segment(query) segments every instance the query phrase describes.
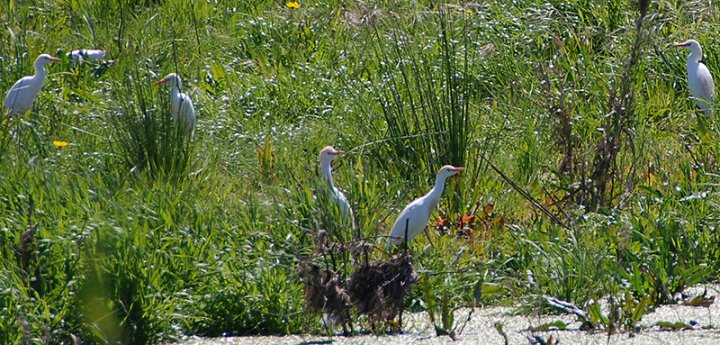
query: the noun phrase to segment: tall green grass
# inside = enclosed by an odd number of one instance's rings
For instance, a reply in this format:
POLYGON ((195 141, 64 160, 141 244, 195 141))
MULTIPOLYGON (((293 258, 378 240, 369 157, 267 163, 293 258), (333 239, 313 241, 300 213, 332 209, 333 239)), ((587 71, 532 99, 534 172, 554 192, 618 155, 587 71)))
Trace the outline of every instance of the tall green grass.
POLYGON ((147 171, 150 175, 160 178, 167 177, 180 180, 188 175, 191 164, 192 137, 182 135, 182 130, 173 122, 169 96, 158 97, 158 92, 153 92, 139 79, 143 79, 139 73, 136 73, 115 86, 120 90, 125 84, 131 91, 131 97, 121 98, 118 103, 117 108, 111 110, 109 121, 113 123, 115 130, 113 137, 117 152, 123 152, 123 160, 129 170, 147 171))
MULTIPOLYGON (((106 49, 113 65, 96 75, 92 63, 73 70, 61 63, 53 65, 31 115, 1 120, 0 185, 0 343, 66 343, 78 338, 90 343, 157 343, 190 334, 209 336, 322 332, 317 316, 307 311, 297 266, 313 251, 316 231, 332 229, 347 234, 321 196, 317 151, 328 144, 347 152, 334 166, 335 183, 350 199, 362 239, 372 247, 382 243, 400 208, 429 189, 439 165, 451 164, 467 166, 460 183, 449 185, 427 229, 410 247, 421 282, 407 295, 405 309, 432 313, 439 333, 461 330, 463 320, 452 319, 450 311, 469 306, 522 303, 525 312, 549 312, 546 296, 568 301, 587 311, 596 330, 632 329, 642 315, 656 305, 671 302, 683 288, 718 278, 716 152, 716 130, 701 131, 685 86, 684 53, 671 49, 670 42, 693 37, 703 42, 710 71, 718 71, 716 8, 704 3, 650 3, 639 55, 625 104, 633 104, 620 128, 626 148, 610 167, 608 197, 596 207, 577 193, 591 187, 592 162, 611 118, 610 94, 617 89, 633 44, 637 14, 631 1, 610 1, 605 7, 583 1, 445 3, 389 1, 378 3, 303 2, 297 11, 275 2, 234 3, 166 1, 92 1, 23 3, 11 1, 0 4, 0 20, 8 26, 0 34, 0 90, 6 91, 18 78, 32 73, 32 62, 38 53, 93 47, 106 49), (197 106, 199 124, 193 142, 178 142, 169 116, 167 90, 151 88, 152 76, 172 70, 182 74, 197 106), (22 234, 37 228, 32 241, 21 244, 22 234), (461 224, 457 217, 475 214, 472 224, 461 224), (53 139, 70 142, 66 148, 54 147, 53 139), (600 301, 611 301, 611 312, 599 308, 600 301)), ((368 252, 371 259, 386 259, 388 254, 379 249, 368 252)), ((352 260, 348 257, 346 275, 352 271, 352 260)))
POLYGON ((471 49, 468 25, 462 17, 443 12, 435 18, 439 27, 438 36, 429 40, 422 36, 414 37, 405 33, 407 28, 400 27, 390 32, 388 37, 377 36, 375 49, 381 74, 374 93, 378 100, 386 123, 376 135, 391 138, 391 152, 397 162, 404 162, 408 170, 404 176, 412 176, 414 171, 433 172, 446 163, 464 167, 469 144, 472 140, 473 116, 470 104, 478 101, 469 69, 471 49))

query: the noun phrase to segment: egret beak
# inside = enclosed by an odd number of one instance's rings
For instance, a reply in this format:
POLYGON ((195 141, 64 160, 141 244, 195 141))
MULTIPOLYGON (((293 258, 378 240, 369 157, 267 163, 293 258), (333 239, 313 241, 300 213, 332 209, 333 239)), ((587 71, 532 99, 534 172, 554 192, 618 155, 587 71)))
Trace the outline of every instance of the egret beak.
POLYGON ((335 150, 334 153, 336 155, 341 155, 345 153, 345 151, 341 150, 335 150))
POLYGON ((458 173, 454 176, 455 178, 455 180, 459 180, 461 173, 464 169, 464 167, 456 167, 456 168, 452 170, 458 173))
POLYGON ((161 85, 167 82, 167 79, 163 79, 161 80, 160 80, 152 84, 154 86, 161 85))
POLYGON ((688 42, 675 42, 674 45, 676 47, 685 47, 690 46, 690 43, 688 42))
POLYGON ((51 57, 50 60, 56 62, 60 61, 62 60, 56 57, 51 57))

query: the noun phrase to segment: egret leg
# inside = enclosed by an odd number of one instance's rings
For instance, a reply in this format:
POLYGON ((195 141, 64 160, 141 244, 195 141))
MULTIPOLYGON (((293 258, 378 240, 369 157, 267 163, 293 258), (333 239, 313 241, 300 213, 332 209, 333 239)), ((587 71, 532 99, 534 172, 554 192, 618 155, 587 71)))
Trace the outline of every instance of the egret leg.
MULTIPOLYGON (((404 297, 404 293, 401 299, 400 299, 398 307, 399 311, 398 327, 399 333, 402 333, 402 317, 403 311, 404 297)), ((408 246, 408 238, 409 222, 409 218, 406 219, 405 234, 405 247, 404 256, 407 256, 408 246)))
POLYGON ((403 297, 399 303, 399 311, 398 330, 401 335, 403 332, 402 322, 403 310, 404 298, 404 294, 403 297))
POLYGON ((429 236, 429 234, 427 230, 425 230, 423 231, 426 236, 427 239, 431 246, 432 247, 434 248, 434 246, 429 236))
POLYGON ((406 218, 406 222, 404 240, 404 255, 407 255, 408 247, 408 238, 409 222, 409 218, 406 218))

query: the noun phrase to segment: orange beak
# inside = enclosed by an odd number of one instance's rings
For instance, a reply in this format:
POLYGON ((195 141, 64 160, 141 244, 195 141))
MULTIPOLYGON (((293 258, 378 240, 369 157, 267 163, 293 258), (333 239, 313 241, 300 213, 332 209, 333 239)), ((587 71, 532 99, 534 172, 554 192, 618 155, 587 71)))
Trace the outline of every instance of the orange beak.
POLYGON ((167 82, 167 79, 163 79, 161 80, 160 80, 152 84, 152 85, 157 86, 157 85, 161 85, 167 82))
POLYGON ((61 61, 62 60, 56 57, 51 57, 50 59, 55 62, 61 61))
POLYGON ((454 171, 458 173, 454 176, 457 181, 460 177, 461 173, 464 169, 464 167, 455 167, 454 171))

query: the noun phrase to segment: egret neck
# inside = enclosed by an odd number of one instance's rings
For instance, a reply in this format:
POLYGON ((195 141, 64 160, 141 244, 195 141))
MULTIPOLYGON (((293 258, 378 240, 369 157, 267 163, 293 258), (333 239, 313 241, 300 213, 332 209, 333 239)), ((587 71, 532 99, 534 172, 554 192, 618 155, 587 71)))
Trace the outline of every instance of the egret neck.
POLYGON ((322 176, 332 190, 336 189, 335 188, 332 177, 332 171, 331 173, 332 168, 331 163, 332 161, 328 159, 322 159, 321 162, 321 166, 322 176))
POLYGON ((444 191, 446 181, 447 177, 445 174, 437 174, 435 184, 433 187, 424 197, 428 202, 428 207, 431 213, 434 210, 438 202, 444 191))
POLYGON ((170 92, 172 109, 173 119, 177 122, 181 100, 180 83, 179 76, 175 78, 171 78, 170 83, 171 81, 171 85, 170 92))
POLYGON ((702 49, 700 45, 699 44, 695 44, 693 45, 689 45, 691 52, 687 59, 687 65, 689 66, 692 64, 696 64, 700 63, 703 54, 702 53, 702 49))
POLYGON ((32 78, 31 86, 35 87, 39 91, 43 84, 46 77, 47 73, 44 66, 47 63, 39 59, 37 59, 34 63, 35 74, 32 78))

